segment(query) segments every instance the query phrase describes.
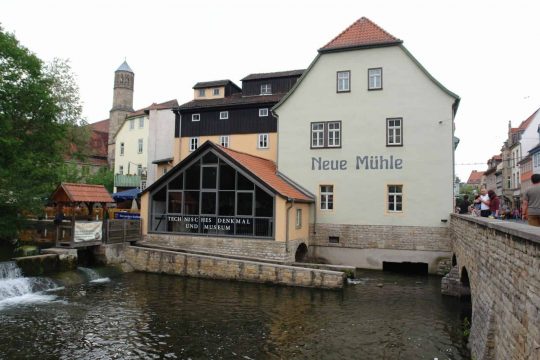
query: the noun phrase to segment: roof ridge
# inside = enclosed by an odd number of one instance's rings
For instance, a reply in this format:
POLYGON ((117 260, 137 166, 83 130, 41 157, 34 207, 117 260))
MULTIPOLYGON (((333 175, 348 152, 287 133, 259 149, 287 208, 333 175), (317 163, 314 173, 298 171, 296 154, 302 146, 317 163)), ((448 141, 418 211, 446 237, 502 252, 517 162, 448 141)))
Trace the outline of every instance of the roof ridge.
POLYGON ((221 146, 220 144, 214 143, 213 142, 211 143, 222 149, 224 149, 224 151, 231 151, 240 154, 247 155, 251 157, 259 159, 264 160, 273 164, 276 165, 276 164, 274 161, 258 156, 245 152, 240 151, 225 147, 221 146))

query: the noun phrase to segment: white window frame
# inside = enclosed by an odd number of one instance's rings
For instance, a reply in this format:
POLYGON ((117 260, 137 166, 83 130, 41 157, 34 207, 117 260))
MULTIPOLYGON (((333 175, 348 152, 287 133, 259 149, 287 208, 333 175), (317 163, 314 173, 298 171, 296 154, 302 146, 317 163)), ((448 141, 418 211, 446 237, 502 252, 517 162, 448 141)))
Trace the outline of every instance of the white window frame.
POLYGON ((144 149, 144 141, 141 137, 141 139, 138 139, 138 154, 142 154, 144 149))
POLYGON ((213 96, 219 96, 220 94, 220 89, 218 88, 214 88, 213 91, 213 96))
POLYGON ((337 86, 336 88, 338 93, 345 92, 350 92, 351 86, 351 71, 349 70, 346 70, 342 71, 337 71, 336 80, 337 78, 337 86))
POLYGON ((120 156, 124 156, 125 152, 125 144, 126 143, 122 142, 120 144, 120 156))
POLYGON ((142 164, 138 164, 137 167, 137 175, 140 176, 142 175, 142 164))
POLYGON ((534 167, 540 167, 540 152, 533 154, 533 163, 534 167))
POLYGON ((197 90, 199 91, 199 97, 204 97, 206 96, 205 94, 205 90, 207 89, 201 89, 197 90))
POLYGON ((222 135, 224 136, 220 136, 220 146, 228 148, 230 145, 230 136, 226 135, 222 135))
POLYGON ((329 211, 335 210, 334 209, 334 185, 320 185, 319 189, 320 193, 320 207, 319 205, 320 210, 329 211))
POLYGON ((198 147, 198 143, 199 139, 198 137, 192 137, 191 139, 190 137, 189 150, 191 152, 195 151, 198 147))
POLYGON ((258 134, 258 139, 257 148, 261 149, 265 149, 269 148, 269 135, 266 133, 262 134, 258 134))
POLYGON ((403 184, 392 184, 387 186, 387 208, 388 212, 395 213, 399 213, 403 212, 403 184), (402 207, 399 210, 398 207, 402 207), (394 188, 392 192, 392 187, 394 188))
POLYGON ((221 111, 220 114, 220 120, 228 119, 229 117, 229 111, 221 111))
POLYGON ((130 120, 129 128, 130 130, 134 130, 135 126, 135 124, 134 119, 130 119, 129 122, 130 120))
POLYGON ((260 108, 259 111, 259 117, 268 117, 269 115, 269 113, 268 108, 260 108))
POLYGON ((119 174, 122 175, 123 175, 123 169, 124 171, 123 165, 120 165, 119 168, 119 174))
POLYGON ((374 68, 368 69, 368 90, 381 90, 382 88, 382 77, 383 71, 382 67, 380 68, 374 68))
POLYGON ((330 147, 340 147, 341 145, 341 123, 342 122, 338 121, 327 122, 327 146, 330 147))
POLYGON ((387 139, 386 137, 387 142, 387 146, 403 146, 403 118, 386 118, 387 126, 387 139), (399 122, 399 125, 396 125, 396 122, 399 122))
POLYGON ((192 114, 192 120, 193 122, 200 121, 200 114, 198 113, 194 114, 192 114))
POLYGON ((142 118, 139 118, 139 128, 144 128, 144 117, 140 117, 142 118))
POLYGON ((271 95, 272 93, 272 87, 270 83, 265 83, 260 86, 260 94, 263 95, 271 95))
POLYGON ((325 131, 324 130, 325 126, 324 122, 313 122, 315 123, 311 123, 311 147, 314 148, 324 148, 325 143, 324 140, 324 135, 325 131))
POLYGON ((296 209, 296 228, 299 229, 302 227, 302 209, 296 209))

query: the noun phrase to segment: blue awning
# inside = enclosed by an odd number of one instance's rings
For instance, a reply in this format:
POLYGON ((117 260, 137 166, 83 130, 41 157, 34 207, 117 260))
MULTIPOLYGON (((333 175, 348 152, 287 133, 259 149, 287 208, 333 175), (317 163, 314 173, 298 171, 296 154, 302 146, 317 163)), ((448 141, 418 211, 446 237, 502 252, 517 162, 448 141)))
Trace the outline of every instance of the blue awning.
POLYGON ((132 200, 138 197, 141 191, 137 188, 132 188, 134 189, 130 189, 112 194, 113 199, 118 202, 119 201, 123 201, 132 200))

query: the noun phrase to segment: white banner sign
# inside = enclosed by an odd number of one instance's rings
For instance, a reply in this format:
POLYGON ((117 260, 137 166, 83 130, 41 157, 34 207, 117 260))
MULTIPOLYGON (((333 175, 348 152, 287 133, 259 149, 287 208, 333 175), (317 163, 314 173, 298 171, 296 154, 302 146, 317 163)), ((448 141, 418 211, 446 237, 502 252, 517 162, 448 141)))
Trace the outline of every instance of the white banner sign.
POLYGON ((102 240, 102 221, 90 221, 88 222, 75 222, 74 235, 74 242, 98 241, 102 240))

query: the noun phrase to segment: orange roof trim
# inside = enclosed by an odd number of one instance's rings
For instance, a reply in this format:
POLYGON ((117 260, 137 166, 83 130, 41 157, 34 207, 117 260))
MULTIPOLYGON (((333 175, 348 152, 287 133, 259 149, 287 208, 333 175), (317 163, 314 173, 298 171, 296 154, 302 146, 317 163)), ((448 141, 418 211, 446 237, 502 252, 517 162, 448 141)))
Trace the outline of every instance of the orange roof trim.
POLYGON ((395 37, 374 23, 366 17, 362 17, 342 32, 318 51, 322 52, 342 49, 384 45, 401 44, 403 41, 395 37))

